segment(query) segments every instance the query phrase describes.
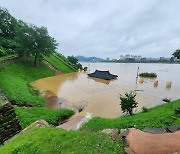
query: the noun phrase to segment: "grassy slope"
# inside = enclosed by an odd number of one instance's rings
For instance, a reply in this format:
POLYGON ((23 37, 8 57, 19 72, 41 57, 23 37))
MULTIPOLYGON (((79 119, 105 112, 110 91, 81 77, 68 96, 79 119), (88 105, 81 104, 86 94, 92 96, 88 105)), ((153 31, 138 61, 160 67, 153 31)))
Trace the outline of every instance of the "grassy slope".
POLYGON ((15 100, 20 103, 21 102, 25 102, 30 103, 36 105, 43 105, 45 101, 42 97, 32 95, 29 91, 27 84, 35 80, 46 77, 54 75, 54 72, 51 71, 48 67, 48 66, 41 62, 38 63, 38 67, 36 69, 33 65, 33 60, 27 59, 21 61, 5 67, 1 69, 0 70, 0 88, 2 89, 6 96, 9 100, 15 100))
POLYGON ((98 130, 102 130, 106 128, 115 128, 119 129, 124 128, 130 128, 135 126, 135 128, 143 129, 144 128, 148 128, 159 127, 164 128, 170 125, 180 124, 180 117, 175 116, 174 113, 174 109, 178 107, 180 107, 180 100, 178 100, 176 101, 159 106, 156 107, 151 109, 150 108, 148 112, 144 112, 131 116, 122 117, 114 119, 110 119, 100 118, 98 117, 94 118, 82 127, 88 129, 89 129, 97 131, 98 130))
POLYGON ((59 59, 61 61, 66 65, 70 67, 72 70, 77 71, 78 69, 75 65, 70 62, 66 57, 61 54, 58 53, 57 55, 56 53, 55 57, 59 59))
POLYGON ((101 153, 106 154, 119 153, 117 154, 124 153, 123 151, 122 144, 120 140, 116 143, 106 134, 102 133, 97 133, 95 134, 91 132, 70 131, 60 130, 62 129, 50 128, 46 127, 44 128, 35 128, 17 137, 7 144, 1 147, 0 148, 0 153, 7 154, 15 154, 19 153, 28 154, 58 154, 60 153, 67 154, 71 153, 78 154, 101 153))
POLYGON ((44 59, 50 63, 57 69, 64 73, 69 73, 73 72, 73 69, 72 69, 66 65, 52 54, 48 57, 44 57, 44 59))
POLYGON ((24 129, 26 127, 37 120, 41 120, 42 119, 46 121, 51 124, 56 125, 58 125, 60 120, 62 122, 64 120, 68 118, 75 113, 74 112, 74 111, 67 109, 57 109, 39 108, 40 107, 27 108, 15 107, 15 110, 19 120, 20 120, 21 125, 24 129))

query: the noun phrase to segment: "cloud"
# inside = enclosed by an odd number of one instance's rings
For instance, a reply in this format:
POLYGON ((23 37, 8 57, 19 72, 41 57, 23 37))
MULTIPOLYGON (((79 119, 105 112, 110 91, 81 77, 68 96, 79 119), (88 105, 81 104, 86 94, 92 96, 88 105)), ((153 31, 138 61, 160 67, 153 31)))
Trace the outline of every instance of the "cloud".
POLYGON ((42 0, 33 0, 29 1, 23 0, 19 0, 15 1, 11 0, 1 0, 0 5, 8 9, 12 15, 19 19, 41 26, 46 26, 52 36, 56 38, 59 43, 59 47, 58 51, 66 55, 73 55, 96 56, 106 58, 106 57, 117 58, 122 54, 136 54, 150 57, 167 56, 171 56, 172 52, 178 48, 180 48, 180 0, 138 0, 134 1, 130 0, 123 1, 113 0, 42 0))

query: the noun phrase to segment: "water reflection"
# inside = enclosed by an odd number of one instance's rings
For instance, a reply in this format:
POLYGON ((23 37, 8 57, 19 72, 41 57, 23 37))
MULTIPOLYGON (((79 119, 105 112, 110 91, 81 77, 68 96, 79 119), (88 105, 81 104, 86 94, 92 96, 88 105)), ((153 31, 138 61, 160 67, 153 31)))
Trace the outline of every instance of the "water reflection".
POLYGON ((89 79, 91 79, 95 81, 95 82, 104 83, 102 84, 107 84, 108 86, 109 83, 115 81, 113 80, 117 80, 118 79, 106 80, 98 78, 90 77, 86 77, 89 79))

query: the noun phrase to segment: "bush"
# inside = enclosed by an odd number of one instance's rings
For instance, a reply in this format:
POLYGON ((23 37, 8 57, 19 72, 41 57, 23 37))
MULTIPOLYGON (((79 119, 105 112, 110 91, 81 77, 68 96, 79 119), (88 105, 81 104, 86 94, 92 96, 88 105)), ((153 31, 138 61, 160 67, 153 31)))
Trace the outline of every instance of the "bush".
POLYGON ((84 67, 83 70, 86 71, 87 71, 88 67, 84 67))
POLYGON ((126 96, 124 96, 120 94, 119 98, 120 100, 121 110, 122 108, 123 113, 126 112, 130 115, 134 114, 133 113, 133 109, 137 107, 138 102, 135 100, 136 94, 134 91, 129 92, 131 93, 127 93, 126 91, 125 95, 126 96))
POLYGON ((76 65, 78 63, 78 59, 72 55, 73 56, 68 56, 68 59, 71 63, 76 65))
POLYGON ((147 108, 143 106, 142 108, 142 112, 148 112, 148 108, 147 108))
POLYGON ((174 114, 180 116, 180 107, 178 107, 174 109, 174 114))
POLYGON ((156 78, 157 76, 157 74, 156 73, 152 73, 144 72, 145 73, 140 73, 139 76, 142 77, 147 77, 156 78))

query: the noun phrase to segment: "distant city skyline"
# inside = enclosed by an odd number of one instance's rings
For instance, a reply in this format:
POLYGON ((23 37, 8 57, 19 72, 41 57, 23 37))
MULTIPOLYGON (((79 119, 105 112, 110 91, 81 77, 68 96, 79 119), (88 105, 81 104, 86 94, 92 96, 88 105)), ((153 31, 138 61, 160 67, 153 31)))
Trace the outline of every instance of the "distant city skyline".
POLYGON ((12 15, 16 18, 35 25, 47 27, 50 34, 58 41, 59 45, 58 51, 65 55, 73 55, 75 56, 80 55, 89 57, 92 56, 98 57, 106 59, 108 57, 112 59, 115 58, 119 58, 119 56, 128 54, 133 55, 142 55, 142 57, 171 57, 173 52, 180 47, 180 0, 138 0, 134 1, 130 0, 123 1, 113 0, 68 0, 30 0, 32 1, 22 0, 15 1, 9 0, 1 0, 0 6, 7 8, 12 15))

